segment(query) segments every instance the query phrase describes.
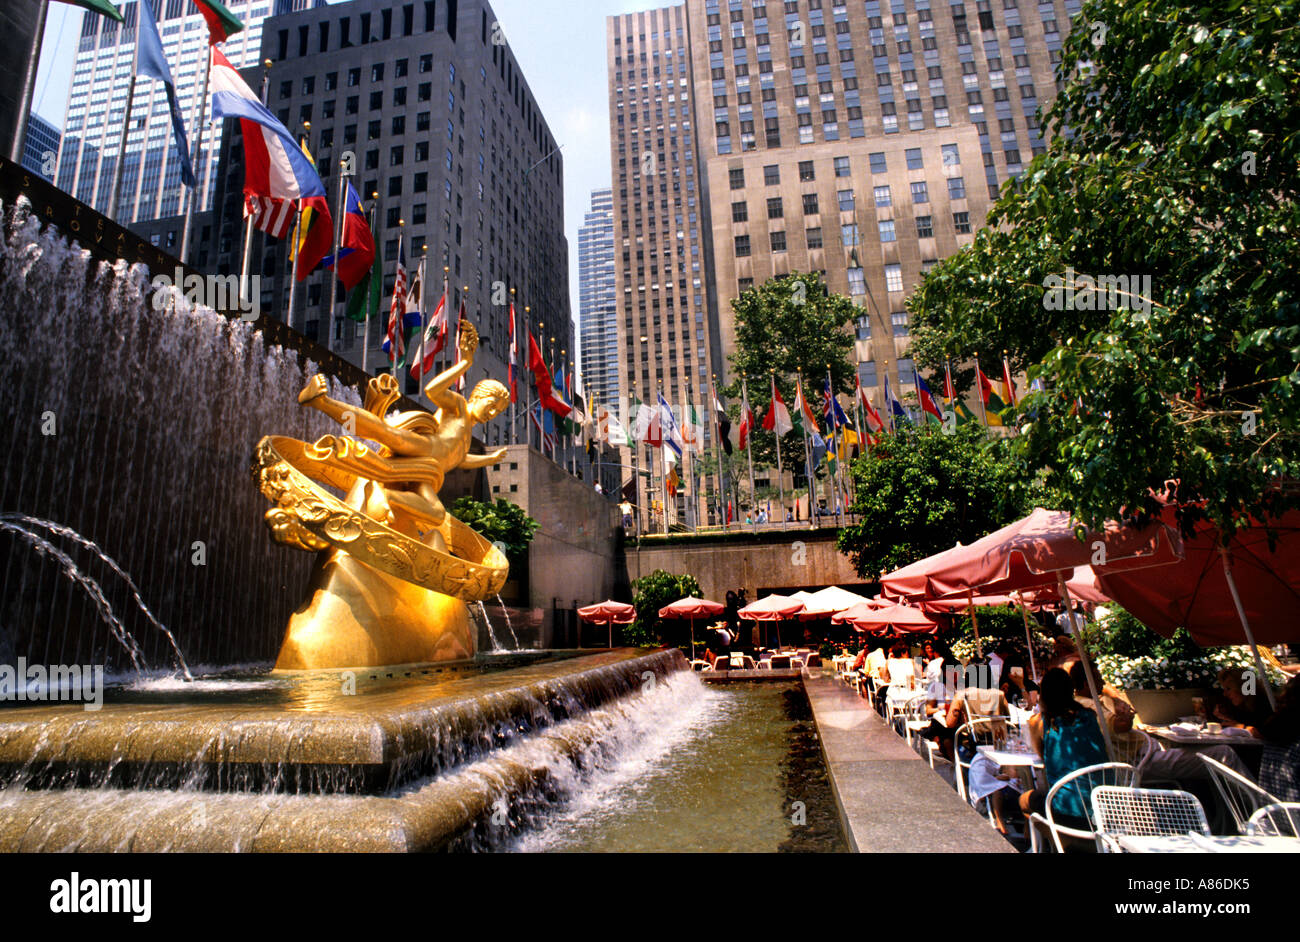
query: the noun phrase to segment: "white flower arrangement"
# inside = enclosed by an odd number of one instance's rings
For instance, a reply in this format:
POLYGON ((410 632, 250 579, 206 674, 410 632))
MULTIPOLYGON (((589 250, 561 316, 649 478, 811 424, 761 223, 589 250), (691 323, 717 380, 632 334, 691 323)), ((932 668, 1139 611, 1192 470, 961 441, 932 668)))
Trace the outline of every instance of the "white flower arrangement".
MULTIPOLYGON (((1250 648, 1243 645, 1209 649, 1200 657, 1174 660, 1150 657, 1127 658, 1119 655, 1103 655, 1097 658, 1097 666, 1105 681, 1120 689, 1157 689, 1210 688, 1216 685, 1218 671, 1230 667, 1253 671, 1255 667, 1250 648)), ((1274 668, 1265 663, 1269 682, 1280 687, 1286 678, 1274 668)))

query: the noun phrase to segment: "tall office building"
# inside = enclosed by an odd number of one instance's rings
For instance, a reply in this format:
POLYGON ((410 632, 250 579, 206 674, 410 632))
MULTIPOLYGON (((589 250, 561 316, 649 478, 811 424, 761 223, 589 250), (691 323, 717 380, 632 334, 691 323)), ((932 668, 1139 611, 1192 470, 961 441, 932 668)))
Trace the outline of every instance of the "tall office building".
MULTIPOLYGON (((120 5, 124 23, 88 11, 83 14, 56 173, 57 186, 124 224, 176 216, 184 211, 183 190, 166 92, 162 82, 142 78, 134 91, 118 207, 110 210, 111 191, 130 85, 134 58, 138 7, 136 0, 120 5)), ((198 112, 208 46, 208 27, 190 0, 151 0, 188 133, 192 135, 198 112)), ((260 52, 262 23, 267 16, 321 3, 325 0, 230 0, 225 5, 244 25, 244 30, 231 36, 220 49, 237 69, 255 63, 260 52)), ((216 149, 220 146, 221 129, 209 130, 195 167, 201 211, 211 206, 216 149)))
MULTIPOLYGON (((682 140, 682 151, 695 150, 706 254, 702 279, 710 293, 699 309, 715 313, 721 350, 735 345, 730 302, 748 287, 790 271, 819 272, 833 292, 850 297, 862 308, 855 327, 859 376, 869 389, 889 379, 906 393, 913 388, 905 299, 927 268, 970 243, 1002 185, 1046 146, 1034 114, 1056 94, 1055 64, 1078 0, 979 0, 969 3, 934 0, 687 0, 686 5, 635 17, 685 19, 685 47, 693 82, 694 136, 682 140)), ((628 66, 637 70, 646 26, 610 35, 611 115, 617 115, 612 160, 620 181, 614 217, 638 216, 641 200, 636 189, 622 184, 624 123, 621 88, 629 84, 628 66)), ((623 299, 644 297, 646 279, 624 256, 618 273, 623 299)), ((644 354, 626 361, 640 371, 661 364, 644 354)))
POLYGON ((591 191, 591 209, 578 233, 579 273, 579 323, 583 385, 589 403, 596 400, 612 409, 617 407, 620 395, 618 354, 617 300, 614 255, 614 231, 612 189, 606 188, 591 191))
POLYGON ((24 168, 52 181, 54 168, 60 144, 61 133, 57 127, 32 111, 29 116, 25 134, 22 164, 24 168))
MULTIPOLYGON (((392 369, 382 349, 400 239, 405 252, 408 282, 426 253, 425 309, 430 313, 441 294, 445 267, 453 332, 457 300, 463 296, 468 316, 480 335, 480 347, 467 386, 487 376, 504 381, 509 348, 509 301, 514 298, 522 363, 526 361, 529 328, 558 362, 573 365, 576 351, 569 312, 567 243, 563 230, 563 161, 555 141, 490 6, 482 0, 394 4, 383 0, 356 0, 270 18, 263 24, 261 51, 255 58, 274 61, 267 80, 268 107, 293 133, 305 132, 333 211, 337 214, 341 162, 349 160, 356 171, 350 179, 369 211, 384 262, 383 316, 372 319, 364 361, 371 374, 392 369), (525 307, 531 308, 532 324, 525 323, 525 307)), ((324 331, 332 275, 319 270, 297 285, 292 324, 360 366, 363 361, 363 326, 346 319, 342 286, 335 298, 332 334, 324 331)), ((223 142, 214 212, 218 271, 239 272, 243 248, 243 148, 237 123, 223 142)), ((286 314, 289 291, 286 244, 255 231, 250 271, 260 276, 260 307, 278 318, 286 314)), ((481 432, 488 446, 529 440, 526 373, 521 373, 513 437, 509 410, 481 432)), ((263 68, 255 65, 243 72, 253 89, 261 86, 263 68)), ((404 369, 399 375, 408 394, 419 389, 404 369)), ((453 335, 439 365, 451 365, 453 335)))

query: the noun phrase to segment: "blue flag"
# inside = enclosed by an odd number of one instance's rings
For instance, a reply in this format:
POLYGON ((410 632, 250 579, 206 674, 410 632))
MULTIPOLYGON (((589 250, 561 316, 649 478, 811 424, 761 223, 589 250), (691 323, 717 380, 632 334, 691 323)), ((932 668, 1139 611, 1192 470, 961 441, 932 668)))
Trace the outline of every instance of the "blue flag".
POLYGON ((889 384, 888 376, 885 380, 885 397, 891 413, 895 417, 900 419, 908 424, 912 424, 912 419, 900 402, 894 395, 889 384))
POLYGON ((181 167, 181 176, 184 185, 194 188, 196 183, 192 168, 184 124, 176 97, 175 86, 166 60, 151 4, 146 0, 142 0, 138 4, 139 26, 137 31, 136 74, 154 78, 164 83, 169 104, 176 147, 181 167))

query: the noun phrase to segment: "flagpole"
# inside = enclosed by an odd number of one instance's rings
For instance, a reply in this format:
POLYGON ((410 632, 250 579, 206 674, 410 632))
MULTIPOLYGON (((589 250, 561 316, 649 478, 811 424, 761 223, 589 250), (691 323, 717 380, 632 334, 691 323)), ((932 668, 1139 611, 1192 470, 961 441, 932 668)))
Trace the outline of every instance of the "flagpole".
MULTIPOLYGON (((327 329, 325 346, 327 350, 333 352, 333 325, 338 283, 339 263, 343 224, 346 213, 346 192, 347 180, 350 175, 347 171, 347 162, 339 160, 339 194, 337 208, 337 219, 334 229, 334 246, 330 293, 326 303, 327 319, 327 329)), ((394 376, 396 379, 396 351, 394 351, 394 376)), ((404 323, 398 329, 404 328, 404 323)))
POLYGON ((662 386, 658 385, 655 407, 659 414, 660 420, 660 442, 656 450, 660 452, 661 472, 661 487, 663 495, 663 509, 662 513, 663 533, 666 537, 669 531, 668 520, 668 466, 666 450, 667 441, 662 419, 662 409, 659 403, 662 398, 662 386))
MULTIPOLYGON (((392 333, 390 340, 390 353, 392 357, 392 375, 394 380, 398 382, 397 389, 401 390, 402 386, 397 377, 398 364, 401 359, 398 352, 399 340, 404 337, 404 324, 405 302, 404 297, 401 302, 402 310, 397 316, 397 323, 393 324, 394 315, 392 309, 396 301, 397 284, 395 279, 394 298, 390 303, 389 328, 392 333)), ((399 218, 398 250, 396 260, 398 266, 402 265, 403 248, 404 244, 404 219, 399 218)), ((406 291, 405 284, 401 290, 406 291)))
MULTIPOLYGON (((206 59, 204 75, 196 125, 192 131, 194 138, 191 163, 193 167, 198 168, 201 154, 207 110, 212 58, 210 45, 206 59)), ((189 197, 187 201, 180 254, 181 262, 188 262, 188 251, 192 233, 194 205, 199 195, 198 181, 196 176, 195 186, 190 189, 189 197)), ((207 44, 201 29, 198 33, 201 44, 207 44)))
MULTIPOLYGON (((251 248, 253 229, 253 215, 248 212, 247 201, 245 196, 245 228, 242 260, 241 265, 240 294, 241 299, 248 300, 250 296, 249 291, 249 281, 251 261, 251 248)), ((263 61, 264 71, 260 88, 260 99, 262 106, 266 104, 269 71, 272 65, 272 60, 268 58, 263 61)))
POLYGON ((22 90, 19 96, 19 106, 15 128, 15 134, 11 147, 10 158, 13 163, 21 165, 23 157, 28 119, 32 106, 48 8, 48 0, 40 0, 35 30, 23 78, 22 90))
MULTIPOLYGON (((634 475, 634 533, 639 545, 640 531, 640 520, 642 512, 641 494, 639 472, 639 456, 640 442, 636 435, 636 424, 633 417, 628 415, 632 441, 632 464, 634 475)), ((635 379, 629 376, 629 392, 635 399, 635 379)))
MULTIPOLYGON (((800 419, 805 455, 805 468, 808 487, 809 515, 816 526, 816 518, 813 512, 813 469, 811 459, 811 451, 807 425, 807 414, 801 414, 800 419)), ((805 402, 802 389, 802 373, 798 370, 797 377, 797 398, 800 403, 805 402)))
MULTIPOLYGON (((362 365, 363 372, 369 379, 368 360, 369 334, 369 327, 371 315, 371 306, 370 302, 371 290, 367 284, 367 297, 365 301, 365 318, 363 324, 362 365)), ((373 241, 377 218, 378 192, 374 191, 372 195, 372 203, 367 211, 368 219, 368 226, 373 241)), ((372 270, 370 278, 378 277, 380 281, 381 298, 383 274, 381 264, 379 272, 372 270)))
MULTIPOLYGON (((288 306, 285 322, 289 328, 293 330, 295 308, 297 279, 296 270, 301 225, 302 209, 301 200, 295 200, 295 219, 288 248, 289 270, 289 291, 288 306)), ((310 129, 310 122, 303 122, 309 137, 310 129)), ((337 248, 334 262, 337 268, 337 248)), ((301 147, 302 141, 298 141, 301 147)))
POLYGON ((987 415, 984 397, 985 396, 982 370, 977 359, 976 362, 976 371, 977 399, 980 409, 981 419, 987 436, 989 431, 987 419, 987 415))
MULTIPOLYGON (((127 140, 136 86, 140 45, 139 39, 140 23, 137 14, 136 40, 134 45, 131 74, 126 105, 112 180, 110 202, 106 214, 110 218, 124 224, 125 220, 118 218, 118 204, 120 197, 123 166, 125 162, 127 140)), ((265 99, 265 78, 263 88, 263 96, 265 99)))
POLYGON ((775 409, 777 398, 777 393, 774 376, 774 371, 769 371, 772 393, 772 402, 770 407, 773 411, 773 429, 776 445, 776 451, 778 467, 778 487, 780 500, 783 508, 783 518, 784 516, 784 494, 782 461, 780 445, 781 434, 778 425, 775 409))
MULTIPOLYGON (((751 488, 751 501, 755 509, 751 519, 753 532, 757 533, 757 499, 752 460, 752 438, 753 430, 751 426, 746 436, 746 445, 748 464, 749 481, 751 488)), ((747 397, 747 379, 742 375, 742 408, 750 412, 747 397)), ((744 418, 749 421, 748 413, 744 418)))
MULTIPOLYGON (((510 320, 510 350, 511 362, 508 367, 507 380, 515 376, 517 381, 518 364, 517 345, 515 338, 517 337, 515 320, 514 299, 516 290, 513 286, 510 290, 511 300, 508 309, 510 320)), ((513 387, 511 393, 510 416, 511 444, 517 444, 517 407, 516 398, 513 387)))
MULTIPOLYGON (((721 424, 715 419, 716 441, 718 468, 718 482, 717 493, 720 501, 719 508, 720 519, 724 531, 728 530, 728 524, 725 509, 725 475, 723 469, 723 453, 721 424)), ((710 390, 712 394, 712 411, 717 411, 716 407, 719 403, 716 388, 716 374, 712 374, 710 390)))

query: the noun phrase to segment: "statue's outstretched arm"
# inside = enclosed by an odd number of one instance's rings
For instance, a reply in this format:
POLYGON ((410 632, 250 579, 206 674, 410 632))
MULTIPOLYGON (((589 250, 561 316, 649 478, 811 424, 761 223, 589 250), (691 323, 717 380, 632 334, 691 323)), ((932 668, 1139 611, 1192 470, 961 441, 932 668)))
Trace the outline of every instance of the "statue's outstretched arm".
POLYGON ((374 441, 386 446, 398 453, 407 453, 419 451, 424 443, 420 436, 391 426, 378 417, 360 407, 334 400, 326 394, 327 384, 324 375, 314 375, 299 395, 300 405, 315 408, 346 427, 357 437, 374 441))
POLYGON ((483 467, 489 467, 497 464, 506 456, 506 449, 502 447, 493 452, 481 455, 468 455, 460 462, 460 467, 473 469, 483 467))
POLYGON ((438 398, 444 393, 463 375, 470 369, 471 364, 470 360, 462 360, 436 376, 425 385, 424 391, 429 400, 440 405, 446 405, 438 398))

